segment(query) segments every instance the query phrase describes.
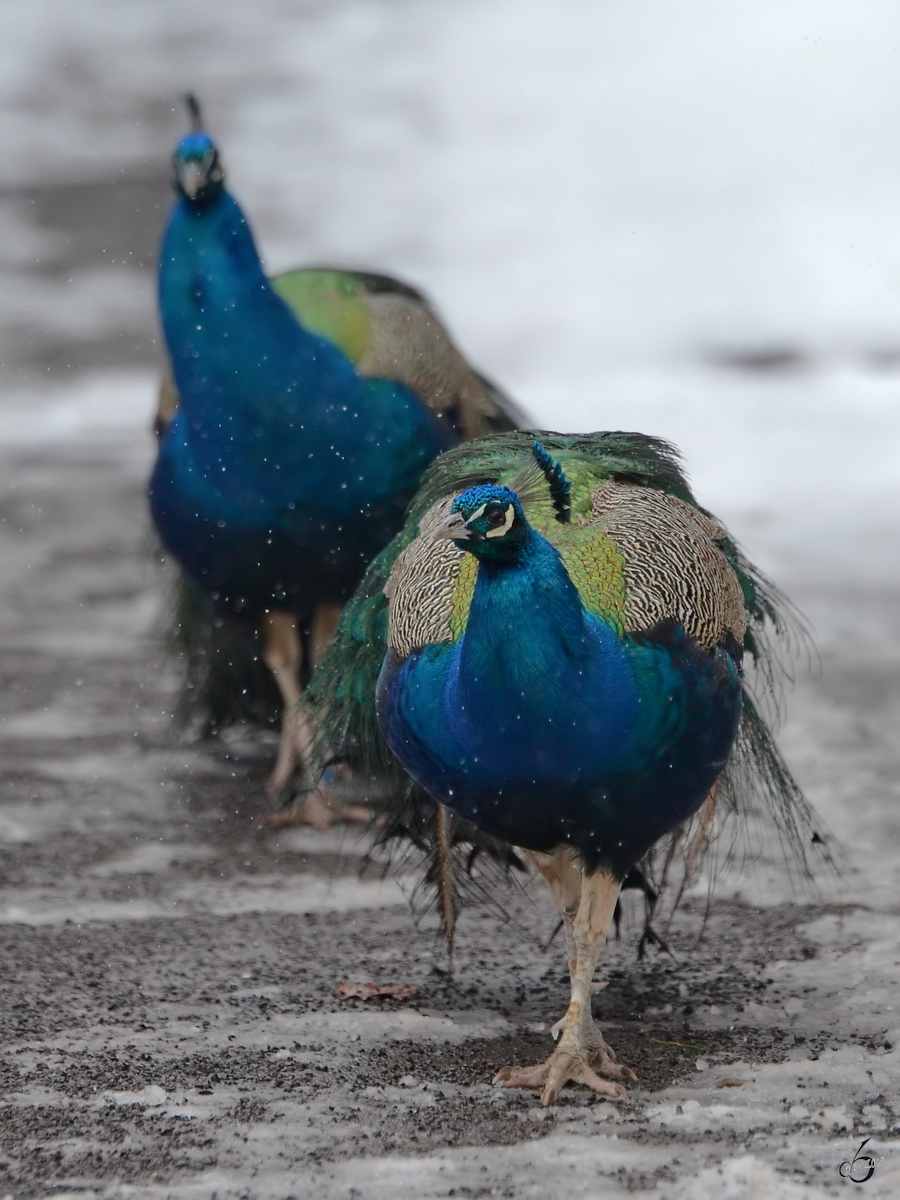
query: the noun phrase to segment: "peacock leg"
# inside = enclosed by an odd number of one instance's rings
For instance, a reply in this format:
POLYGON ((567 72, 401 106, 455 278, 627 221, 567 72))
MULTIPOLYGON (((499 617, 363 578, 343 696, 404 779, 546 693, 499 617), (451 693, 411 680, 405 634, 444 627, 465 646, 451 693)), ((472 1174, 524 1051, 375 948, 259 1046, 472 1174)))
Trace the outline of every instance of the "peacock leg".
POLYGON ((343 609, 340 605, 323 605, 315 610, 310 625, 310 639, 309 648, 310 665, 313 670, 319 663, 337 628, 343 609))
MULTIPOLYGON (((636 1078, 629 1068, 618 1067, 615 1053, 605 1041, 588 1005, 585 1014, 585 1028, 583 1032, 583 1044, 589 1052, 589 1064, 599 1073, 618 1078, 636 1078)), ((569 963, 570 985, 574 978, 576 959, 576 950, 574 920, 570 913, 564 912, 563 919, 569 963)), ((567 1014, 551 1027, 550 1032, 555 1040, 559 1038, 566 1026, 567 1014)), ((590 996, 596 995, 609 985, 606 981, 592 981, 590 988, 590 996)))
MULTIPOLYGON (((283 710, 278 752, 275 765, 267 784, 267 791, 272 798, 286 785, 296 766, 309 764, 315 734, 312 721, 303 703, 299 679, 302 651, 297 621, 291 613, 271 611, 265 614, 262 628, 264 661, 274 677, 282 696, 283 710)), ((371 816, 369 811, 358 805, 342 805, 330 795, 327 788, 320 785, 304 796, 301 802, 268 814, 262 824, 270 830, 303 823, 323 830, 338 820, 367 822, 371 816)), ((315 667, 336 627, 341 611, 340 607, 328 606, 317 610, 311 622, 309 650, 310 665, 315 667)))
MULTIPOLYGON (((593 1022, 591 1011, 591 999, 593 974, 609 929, 622 882, 605 873, 582 875, 577 907, 568 902, 563 910, 571 916, 574 958, 570 960, 571 998, 557 1047, 546 1061, 533 1067, 504 1067, 493 1081, 507 1087, 541 1089, 543 1105, 553 1104, 566 1082, 580 1082, 599 1095, 617 1099, 627 1095, 622 1085, 600 1077, 595 1067, 614 1078, 635 1078, 634 1073, 618 1064, 593 1022)), ((571 858, 566 880, 551 884, 555 899, 570 899, 571 889, 571 858)), ((546 878, 549 873, 539 865, 546 878)))
POLYGON ((300 709, 301 692, 299 674, 302 658, 302 651, 297 621, 293 614, 281 611, 269 611, 264 614, 262 625, 262 658, 274 678, 282 697, 282 716, 279 745, 275 765, 266 787, 271 797, 276 795, 288 780, 298 759, 298 751, 302 751, 303 730, 300 709))
MULTIPOLYGON (((566 945, 570 982, 574 979, 576 956, 574 913, 579 902, 582 883, 582 868, 577 854, 567 847, 558 847, 551 854, 523 851, 541 873, 550 888, 552 898, 561 912, 566 945)), ((566 1014, 551 1027, 550 1033, 556 1041, 565 1027, 566 1019, 566 1014)), ((615 1062, 615 1056, 605 1044, 598 1028, 594 1026, 596 1037, 615 1062)), ((595 994, 604 988, 606 983, 591 983, 591 995, 595 994)))

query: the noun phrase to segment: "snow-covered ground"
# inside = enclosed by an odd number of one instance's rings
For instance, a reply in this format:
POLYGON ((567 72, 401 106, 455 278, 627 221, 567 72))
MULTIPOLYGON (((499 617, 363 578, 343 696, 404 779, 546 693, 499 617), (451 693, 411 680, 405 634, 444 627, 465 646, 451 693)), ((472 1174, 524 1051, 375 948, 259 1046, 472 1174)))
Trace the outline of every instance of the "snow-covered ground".
MULTIPOLYGON (((127 558, 142 536, 136 487, 145 468, 154 371, 152 251, 166 205, 167 154, 184 125, 178 93, 196 89, 271 268, 325 260, 392 270, 431 292, 469 354, 530 409, 537 425, 572 430, 626 427, 668 436, 683 449, 698 493, 811 616, 823 661, 818 677, 801 679, 782 742, 809 794, 849 852, 845 918, 828 907, 795 916, 816 958, 770 966, 767 976, 790 997, 742 1014, 741 1022, 826 1029, 837 1047, 802 1065, 810 1080, 824 1073, 837 1096, 825 1107, 781 1104, 793 1062, 733 1068, 753 1083, 727 1092, 679 1083, 643 1103, 647 1143, 613 1134, 613 1113, 600 1123, 499 1149, 456 1148, 423 1160, 408 1153, 353 1158, 316 1177, 320 1195, 375 1197, 461 1194, 555 1195, 561 1169, 570 1195, 623 1195, 611 1163, 627 1166, 629 1186, 672 1200, 828 1195, 855 1134, 897 1123, 900 1039, 896 919, 900 901, 900 796, 897 785, 900 639, 900 161, 895 138, 900 99, 900 9, 888 0, 633 0, 125 0, 5 0, 0 12, 0 446, 24 495, 55 495, 57 531, 64 529, 65 486, 106 501, 129 481, 134 538, 119 552, 127 558), (719 1121, 747 1131, 745 1148, 696 1136, 719 1121), (93 444, 111 482, 89 493, 83 463, 93 444), (852 1032, 881 1038, 879 1053, 846 1044, 852 1032)), ((68 889, 38 880, 2 895, 2 921, 51 922, 77 899, 84 920, 113 920, 126 902, 86 874, 68 889)), ((27 847, 44 831, 92 837, 90 820, 51 802, 0 809, 0 838, 27 847)), ((133 649, 152 629, 155 583, 143 580, 144 598, 119 609, 111 631, 101 610, 79 614, 73 637, 82 649, 116 636, 133 649)), ((228 913, 328 911, 315 882, 288 901, 269 877, 236 882, 228 913)), ((146 1195, 237 1195, 246 1178, 184 1169, 177 1184, 147 1179, 146 1195)), ((251 1161, 259 1196, 286 1196, 299 1185, 257 1146, 251 1161)), ((174 898, 194 915, 225 910, 213 883, 182 883, 174 898)), ((47 732, 41 707, 12 712, 6 735, 18 743, 47 732)), ((30 612, 33 643, 60 653, 71 617, 49 612, 44 634, 30 612)), ((900 1195, 897 1158, 886 1155, 863 1194, 900 1195)), ((7 578, 18 579, 38 542, 6 537, 7 578)), ((767 875, 735 885, 746 904, 784 899, 767 875)), ((104 545, 106 525, 85 507, 78 537, 104 545)), ((58 738, 79 738, 77 700, 60 708, 58 738)), ((106 781, 136 769, 128 756, 96 767, 106 781)), ((6 647, 21 644, 20 617, 0 620, 6 647)), ((143 896, 140 917, 157 919, 169 901, 143 896)))

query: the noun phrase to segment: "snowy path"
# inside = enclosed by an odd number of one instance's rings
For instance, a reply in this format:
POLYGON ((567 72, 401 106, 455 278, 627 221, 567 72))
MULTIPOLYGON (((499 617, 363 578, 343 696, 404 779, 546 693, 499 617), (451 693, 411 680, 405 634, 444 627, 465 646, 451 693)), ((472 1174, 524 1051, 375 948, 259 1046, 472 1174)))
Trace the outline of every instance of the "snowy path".
MULTIPOLYGON (((893 1200, 900 1192, 900 794, 900 290, 897 9, 795 0, 782 4, 642 0, 627 6, 583 0, 344 0, 334 5, 156 0, 7 0, 0 10, 0 519, 0 1195, 361 1200, 459 1195, 653 1197, 657 1200, 810 1200, 847 1193, 837 1169, 867 1135, 883 1159, 861 1194, 893 1200), (630 939, 610 948, 610 985, 597 1009, 641 1081, 620 1109, 568 1092, 554 1110, 487 1086, 498 1064, 541 1054, 565 997, 558 946, 542 949, 554 922, 537 888, 509 900, 513 923, 474 913, 463 922, 456 982, 432 974, 434 942, 416 932, 397 887, 357 873, 364 847, 348 836, 256 833, 267 747, 177 748, 167 734, 174 684, 156 643, 164 583, 146 559, 142 485, 153 450, 146 432, 156 355, 150 266, 167 199, 166 158, 182 119, 171 110, 185 85, 199 89, 270 264, 323 260, 376 264, 428 287, 474 357, 547 423, 568 428, 631 427, 672 437, 685 451, 698 491, 814 620, 823 666, 798 681, 782 743, 803 785, 847 851, 846 881, 811 904, 792 900, 781 865, 767 859, 722 889, 699 950, 637 964, 630 939), (344 978, 412 984, 414 1000, 370 1009, 334 997, 344 978)), ((700 911, 679 917, 672 944, 692 945, 700 911)))

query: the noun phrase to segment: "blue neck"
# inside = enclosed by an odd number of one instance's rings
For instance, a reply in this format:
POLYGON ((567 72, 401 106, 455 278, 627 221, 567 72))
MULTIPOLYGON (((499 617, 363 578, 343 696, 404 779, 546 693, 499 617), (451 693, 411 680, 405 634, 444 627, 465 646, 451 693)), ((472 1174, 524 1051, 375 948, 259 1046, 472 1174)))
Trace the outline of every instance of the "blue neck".
POLYGON ((497 700, 497 690, 504 692, 504 705, 524 715, 526 707, 537 705, 541 712, 565 698, 566 681, 572 670, 578 672, 589 652, 588 631, 580 597, 566 572, 558 552, 530 527, 518 559, 513 565, 481 560, 460 656, 460 699, 469 704, 488 686, 497 700))
POLYGON ((278 391, 278 402, 266 416, 297 420, 310 415, 300 396, 313 390, 336 397, 356 379, 352 364, 334 345, 304 329, 266 279, 248 224, 237 202, 224 190, 215 202, 199 207, 182 198, 173 209, 163 242, 159 278, 159 297, 163 325, 183 406, 193 417, 225 408, 233 412, 242 402, 253 409, 266 407, 266 398, 278 391))
POLYGON ((575 764, 586 764, 584 742, 588 739, 590 766, 618 755, 636 718, 637 692, 631 665, 620 639, 608 625, 586 612, 557 551, 538 533, 529 527, 519 558, 513 565, 481 561, 465 633, 459 645, 456 665, 449 682, 449 703, 488 761, 500 756, 508 769, 515 764, 528 773, 539 766, 569 776, 575 764), (584 697, 590 696, 590 711, 585 712, 584 697))
POLYGON ((481 560, 465 632, 457 644, 433 643, 402 658, 388 655, 378 685, 378 718, 390 746, 411 775, 436 798, 491 835, 531 849, 546 850, 567 842, 577 849, 590 869, 602 864, 623 874, 657 839, 697 809, 726 761, 740 714, 741 681, 736 667, 722 650, 712 657, 675 626, 666 640, 623 636, 584 608, 557 552, 535 531, 529 530, 520 558, 507 566, 481 560))
POLYGON ((284 501, 294 499, 297 474, 301 471, 311 494, 328 487, 337 466, 334 453, 310 458, 310 450, 340 446, 354 454, 362 437, 363 386, 350 361, 332 343, 305 330, 266 280, 249 226, 235 200, 225 190, 216 201, 200 208, 183 199, 175 205, 166 231, 160 261, 159 292, 162 321, 192 451, 201 468, 212 473, 235 468, 250 483, 255 476, 271 497, 284 490, 284 501))

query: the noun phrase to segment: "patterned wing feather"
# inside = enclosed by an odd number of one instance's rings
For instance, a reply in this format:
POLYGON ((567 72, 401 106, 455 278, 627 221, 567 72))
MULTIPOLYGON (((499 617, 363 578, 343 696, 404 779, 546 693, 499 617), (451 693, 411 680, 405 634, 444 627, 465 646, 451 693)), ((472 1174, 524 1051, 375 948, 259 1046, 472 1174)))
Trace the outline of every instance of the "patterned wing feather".
MULTIPOLYGON (((474 371, 451 338, 446 328, 428 304, 405 293, 380 291, 363 295, 369 319, 369 337, 365 350, 356 362, 357 369, 364 376, 389 378, 407 385, 435 412, 449 417, 464 439, 473 439, 499 427, 510 406, 497 390, 474 371)), ((509 420, 506 427, 513 427, 515 420, 509 420)))
POLYGON ((388 616, 388 645, 404 658, 425 645, 453 641, 454 600, 465 553, 447 539, 433 540, 429 535, 429 530, 449 512, 452 501, 450 497, 433 505, 420 521, 418 533, 397 556, 384 587, 388 616))
POLYGON ((608 481, 592 491, 592 522, 604 530, 622 556, 625 581, 625 631, 634 632, 650 629, 666 619, 673 619, 709 650, 722 643, 727 633, 741 646, 746 624, 743 593, 737 575, 720 547, 728 538, 724 529, 698 509, 673 496, 651 489, 608 481))
MULTIPOLYGON (((743 592, 735 570, 720 547, 728 536, 720 525, 697 508, 660 490, 608 479, 594 488, 589 477, 573 488, 573 501, 582 511, 588 506, 579 491, 586 491, 591 515, 563 525, 557 521, 546 483, 543 498, 531 487, 519 496, 530 522, 557 548, 586 608, 625 633, 647 632, 669 618, 678 622, 706 648, 712 649, 730 635, 738 646, 743 642, 746 620, 743 592)), ((418 533, 396 559, 386 588, 390 646, 403 657, 427 644, 458 640, 463 632, 478 564, 451 543, 431 540, 430 527, 448 513, 454 493, 437 501, 420 520, 418 533)))

